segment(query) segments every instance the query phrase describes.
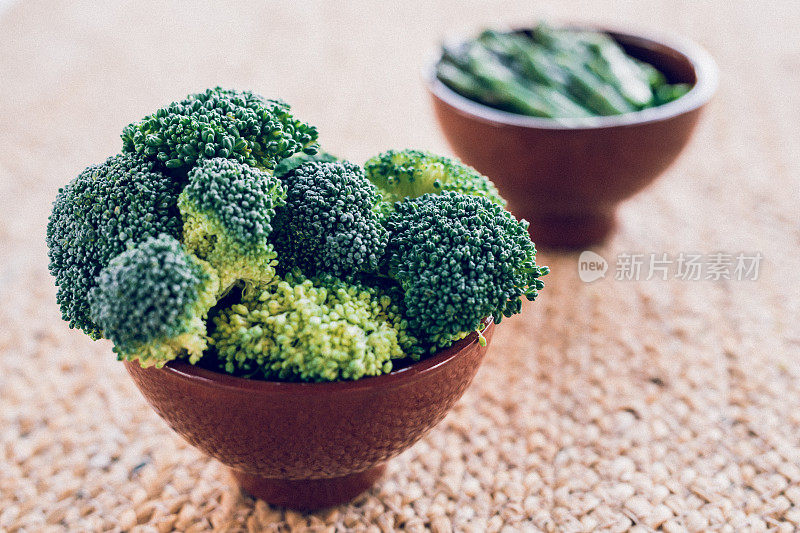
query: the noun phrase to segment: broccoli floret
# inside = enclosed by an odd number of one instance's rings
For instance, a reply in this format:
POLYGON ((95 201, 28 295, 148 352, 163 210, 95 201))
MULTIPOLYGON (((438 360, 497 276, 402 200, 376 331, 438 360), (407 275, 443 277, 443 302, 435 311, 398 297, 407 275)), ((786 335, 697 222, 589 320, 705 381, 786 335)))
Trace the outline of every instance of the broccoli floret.
POLYGON ((227 372, 250 376, 259 375, 267 379, 314 381, 353 380, 366 376, 373 376, 392 371, 392 360, 405 357, 402 344, 412 345, 417 341, 406 333, 406 323, 389 297, 380 293, 377 289, 356 283, 348 283, 331 276, 324 276, 311 281, 296 270, 282 278, 276 277, 270 283, 246 289, 241 302, 222 310, 213 320, 212 338, 222 364, 227 372))
POLYGON ((159 367, 187 352, 193 364, 200 358, 207 347, 205 316, 216 301, 218 280, 212 268, 206 263, 185 252, 178 241, 172 237, 163 234, 158 237, 151 238, 117 256, 100 273, 97 286, 89 293, 91 316, 101 329, 104 336, 114 342, 114 350, 121 359, 138 360, 143 367, 155 365, 159 367))
POLYGON ((131 246, 162 233, 179 236, 181 227, 181 221, 176 204, 181 185, 155 169, 153 164, 129 153, 108 158, 104 163, 89 167, 70 183, 59 190, 47 227, 47 242, 49 249, 49 268, 58 287, 57 299, 64 317, 72 328, 79 328, 96 340, 102 335, 100 328, 90 317, 88 293, 96 284, 97 274, 116 256, 131 246))
POLYGON ((303 165, 283 177, 283 182, 287 189, 286 204, 276 210, 272 239, 278 252, 279 262, 283 271, 298 267, 308 276, 326 273, 344 277, 357 273, 376 270, 384 249, 387 235, 378 218, 379 195, 374 185, 367 180, 361 168, 349 162, 313 163, 303 165))
POLYGON ((282 101, 266 99, 249 91, 227 90, 217 87, 187 97, 183 100, 171 104, 124 128, 122 135, 124 151, 138 153, 171 169, 191 169, 200 159, 219 157, 232 159, 264 169, 272 169, 278 161, 301 151, 315 153, 317 133, 315 128, 296 119, 291 115, 289 106, 282 101))
POLYGON ((246 282, 269 281, 275 273, 277 255, 268 239, 272 228, 271 224, 276 208, 284 203, 285 191, 280 181, 265 171, 228 159, 214 158, 202 162, 189 173, 188 184, 179 196, 178 205, 184 221, 183 237, 184 243, 190 252, 207 261, 219 272, 221 292, 226 292, 235 281, 242 280, 246 282))
POLYGON ((535 248, 527 232, 527 222, 517 220, 507 211, 487 198, 446 191, 440 194, 429 194, 397 203, 385 222, 389 233, 385 267, 388 275, 397 280, 404 291, 403 305, 412 332, 435 347, 447 346, 467 333, 481 329, 481 320, 491 315, 497 321, 521 311, 521 295, 532 301, 544 285, 539 278, 550 270, 545 267, 538 267, 535 262, 535 248))
POLYGON ((276 166, 273 173, 277 177, 282 179, 288 174, 308 162, 336 162, 340 159, 331 154, 324 151, 319 151, 316 153, 311 155, 304 153, 296 154, 288 158, 281 160, 276 166))
POLYGON ((401 151, 389 150, 367 161, 364 166, 367 177, 378 187, 385 201, 390 205, 405 198, 415 198, 427 193, 440 193, 444 191, 454 191, 466 194, 485 197, 501 206, 505 206, 505 201, 499 194, 494 184, 485 176, 457 160, 423 151, 410 149, 401 151))

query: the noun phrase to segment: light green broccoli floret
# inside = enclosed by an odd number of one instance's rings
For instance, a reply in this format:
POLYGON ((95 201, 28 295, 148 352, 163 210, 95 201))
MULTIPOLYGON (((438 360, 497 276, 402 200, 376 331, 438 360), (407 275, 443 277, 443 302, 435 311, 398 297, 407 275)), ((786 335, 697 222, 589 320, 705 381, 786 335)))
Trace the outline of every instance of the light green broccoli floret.
POLYGON ((143 367, 154 366, 160 367, 187 352, 192 363, 200 359, 207 347, 206 320, 207 313, 217 300, 218 280, 215 272, 208 264, 187 253, 175 238, 163 234, 158 237, 149 239, 115 257, 99 274, 97 285, 89 294, 91 316, 101 329, 104 337, 114 341, 114 350, 121 359, 138 360, 143 367))
POLYGON ((379 188, 385 202, 390 204, 408 198, 415 198, 428 193, 440 193, 444 191, 453 191, 465 194, 484 197, 501 206, 505 206, 505 200, 501 197, 493 183, 484 175, 457 160, 423 151, 407 149, 399 151, 390 150, 376 156, 367 161, 364 166, 367 177, 379 188))
POLYGON ((390 298, 377 289, 358 283, 348 283, 329 276, 310 280, 295 270, 282 278, 276 277, 269 283, 246 288, 241 302, 223 310, 213 319, 214 325, 212 336, 217 351, 226 371, 250 376, 259 375, 269 379, 315 381, 353 380, 366 376, 376 376, 392 370, 392 360, 405 357, 403 346, 414 346, 418 342, 406 332, 407 324, 390 298))
POLYGON ((272 228, 271 224, 276 208, 284 203, 286 194, 283 186, 278 179, 266 172, 229 159, 216 158, 203 161, 189 173, 188 184, 178 198, 178 206, 184 221, 183 238, 185 245, 190 252, 207 261, 217 270, 220 278, 220 289, 223 294, 237 281, 252 282, 268 282, 274 275, 277 255, 268 239, 272 228))

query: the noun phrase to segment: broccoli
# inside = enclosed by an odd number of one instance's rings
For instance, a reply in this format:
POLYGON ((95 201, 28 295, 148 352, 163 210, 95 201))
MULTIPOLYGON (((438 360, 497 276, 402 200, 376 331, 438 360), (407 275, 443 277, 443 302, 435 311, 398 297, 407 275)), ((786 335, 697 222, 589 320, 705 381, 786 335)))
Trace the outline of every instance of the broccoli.
POLYGON ((521 295, 532 301, 544 285, 539 278, 549 272, 548 267, 538 267, 535 262, 535 248, 527 232, 527 222, 517 220, 507 211, 487 198, 446 191, 440 194, 427 194, 397 203, 385 222, 389 234, 384 267, 389 276, 398 281, 404 291, 403 305, 412 333, 434 347, 445 347, 469 332, 480 330, 483 318, 491 316, 497 321, 521 311, 521 295))
POLYGON ((427 193, 438 193, 449 190, 487 198, 501 206, 505 206, 505 200, 501 197, 493 183, 485 176, 457 160, 418 150, 390 150, 368 160, 364 166, 367 177, 378 187, 385 201, 390 204, 408 198, 414 198, 427 193))
POLYGON ((141 120, 125 127, 122 134, 123 151, 136 153, 157 161, 168 169, 178 169, 187 172, 201 159, 219 157, 231 159, 266 170, 272 169, 278 161, 298 152, 315 153, 316 147, 317 129, 292 117, 288 104, 278 100, 269 100, 248 91, 227 90, 217 87, 187 97, 162 108, 141 120))
POLYGON ((345 277, 358 272, 368 272, 376 270, 388 237, 378 218, 379 195, 374 185, 367 180, 361 168, 349 162, 323 163, 309 162, 284 176, 283 183, 287 189, 286 204, 277 209, 273 225, 275 229, 272 237, 283 272, 298 267, 308 276, 324 273, 345 277))
POLYGON ((540 279, 549 269, 535 265, 535 249, 527 234, 527 223, 515 220, 488 178, 455 160, 416 150, 389 151, 370 160, 365 168, 316 150, 316 129, 292 118, 288 105, 249 93, 214 88, 172 104, 123 130, 123 152, 87 169, 59 191, 47 227, 50 268, 58 288, 57 297, 64 319, 93 338, 110 338, 118 358, 158 367, 178 358, 241 376, 294 381, 352 380, 387 373, 401 360, 418 360, 481 328, 486 317, 500 318, 520 312, 522 295, 533 301, 543 285, 540 279))
POLYGON ((284 203, 285 195, 284 187, 279 180, 265 171, 229 159, 215 158, 203 161, 189 173, 188 184, 178 198, 178 206, 184 221, 183 240, 188 250, 211 264, 219 272, 221 292, 226 292, 235 281, 242 280, 246 282, 269 281, 275 273, 277 255, 268 240, 272 229, 271 224, 276 208, 284 203))
POLYGON ((178 183, 154 168, 154 164, 130 154, 112 156, 101 164, 88 167, 75 179, 59 190, 47 227, 47 244, 49 248, 49 268, 58 287, 57 298, 63 317, 72 328, 79 328, 95 340, 103 334, 97 324, 90 318, 88 293, 95 286, 98 274, 113 258, 131 246, 163 233, 178 237, 181 230, 181 222, 177 207, 177 197, 180 191, 178 183))
POLYGON ((277 164, 273 172, 275 176, 282 179, 291 172, 306 163, 311 162, 336 162, 340 159, 324 151, 319 151, 312 155, 304 153, 299 153, 282 160, 277 164))
POLYGON ((275 277, 270 283, 253 286, 244 291, 242 301, 222 310, 213 319, 212 338, 220 361, 227 372, 248 376, 259 375, 269 379, 312 381, 354 380, 366 376, 373 376, 392 371, 392 360, 405 357, 402 345, 414 345, 417 340, 407 334, 407 324, 390 298, 377 289, 355 282, 349 283, 330 276, 308 279, 295 269, 283 278, 275 277))
POLYGON ((172 237, 164 234, 147 240, 115 257, 99 274, 97 286, 89 292, 91 316, 101 329, 104 336, 114 342, 114 350, 121 359, 138 360, 142 366, 161 366, 188 351, 192 364, 200 358, 207 347, 205 316, 216 301, 218 282, 215 272, 208 264, 185 252, 180 243, 172 237))

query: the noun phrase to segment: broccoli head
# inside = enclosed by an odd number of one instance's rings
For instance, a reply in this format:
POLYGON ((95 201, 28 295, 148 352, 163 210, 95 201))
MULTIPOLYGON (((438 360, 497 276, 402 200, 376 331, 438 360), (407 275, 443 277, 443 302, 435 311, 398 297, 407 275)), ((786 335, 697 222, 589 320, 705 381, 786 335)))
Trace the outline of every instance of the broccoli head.
POLYGON ((493 183, 485 176, 457 160, 423 151, 409 149, 400 151, 389 150, 367 161, 364 166, 367 177, 378 187, 385 201, 391 203, 408 198, 415 198, 427 193, 439 193, 445 191, 454 191, 466 194, 485 197, 501 206, 505 206, 505 201, 499 194, 493 183))
POLYGON ((535 248, 527 232, 527 222, 517 220, 506 210, 487 198, 446 191, 440 194, 427 194, 397 203, 385 221, 389 234, 385 264, 388 275, 398 281, 404 292, 403 305, 412 333, 434 347, 447 346, 467 333, 481 329, 481 320, 491 315, 496 321, 521 311, 521 295, 532 301, 543 286, 540 277, 550 270, 535 264, 535 248))
POLYGON ((216 302, 218 280, 213 269, 206 263, 185 252, 178 241, 172 237, 163 234, 147 240, 115 257, 100 273, 97 286, 89 293, 91 316, 101 329, 104 336, 114 342, 114 350, 121 359, 138 360, 142 366, 161 366, 187 352, 193 364, 201 357, 207 346, 205 318, 209 310, 216 302))
POLYGON ((269 283, 246 288, 241 302, 222 310, 213 319, 212 337, 221 363, 227 372, 250 376, 259 375, 268 379, 311 381, 353 380, 365 376, 373 376, 392 371, 392 360, 405 357, 402 345, 413 345, 416 341, 406 333, 407 324, 390 298, 376 289, 357 283, 348 283, 329 275, 313 280, 304 277, 297 269, 282 278, 276 277, 269 283))
POLYGON ((220 157, 232 159, 264 169, 272 169, 278 161, 298 152, 315 153, 317 133, 315 128, 296 119, 291 115, 289 106, 282 101, 266 99, 252 92, 229 90, 216 87, 175 102, 124 128, 122 135, 123 151, 138 153, 149 159, 155 160, 169 169, 191 169, 200 159, 220 157))
POLYGON ((361 168, 349 162, 323 163, 310 162, 303 165, 284 176, 283 182, 287 190, 286 204, 276 210, 273 239, 284 272, 297 267, 308 276, 327 273, 345 277, 356 273, 376 270, 386 242, 386 232, 380 223, 377 212, 380 198, 375 186, 367 180, 361 168))
POLYGON ((89 167, 71 182, 59 190, 47 227, 47 242, 49 249, 49 268, 58 287, 57 298, 64 319, 74 328, 79 328, 96 340, 101 336, 101 330, 90 317, 88 293, 95 286, 98 274, 113 258, 131 246, 163 233, 178 237, 181 229, 181 221, 177 207, 177 197, 180 191, 179 185, 169 177, 155 169, 153 164, 131 154, 124 154, 109 158, 104 163, 89 167))
POLYGON ((221 292, 225 292, 236 281, 269 281, 275 273, 277 255, 268 239, 272 229, 271 223, 277 206, 283 205, 285 197, 284 187, 279 180, 267 172, 229 159, 215 158, 203 161, 189 173, 188 184, 178 198, 178 205, 184 221, 183 237, 184 243, 190 252, 207 261, 219 272, 221 292))

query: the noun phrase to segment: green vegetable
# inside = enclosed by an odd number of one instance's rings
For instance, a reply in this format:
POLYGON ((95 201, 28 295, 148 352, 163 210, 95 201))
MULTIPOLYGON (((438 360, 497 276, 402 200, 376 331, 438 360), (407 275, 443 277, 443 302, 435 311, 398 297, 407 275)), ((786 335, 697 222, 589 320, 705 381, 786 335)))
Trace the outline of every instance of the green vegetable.
POLYGON ((633 58, 633 60, 642 71, 648 82, 653 92, 656 93, 659 88, 667 84, 667 80, 664 74, 648 63, 633 58))
POLYGON ((215 304, 218 285, 216 274, 208 264, 185 252, 178 241, 172 237, 163 234, 147 240, 115 257, 99 274, 97 286, 90 291, 91 318, 100 326, 104 336, 114 341, 114 350, 121 359, 134 360, 138 359, 142 366, 161 366, 188 351, 190 362, 197 362, 207 347, 205 318, 210 308, 215 304))
MULTIPOLYGON (((595 46, 603 37, 599 34, 564 30, 556 30, 544 24, 539 24, 531 33, 532 41, 540 44, 545 52, 539 59, 544 61, 544 57, 550 57, 566 78, 563 84, 565 91, 591 111, 598 115, 613 115, 632 111, 636 109, 626 101, 616 86, 604 80, 593 72, 591 65, 599 62, 597 54, 593 52, 589 45, 595 46)), ((612 40, 605 38, 613 46, 617 46, 612 40)))
POLYGON ((650 73, 642 68, 630 57, 610 37, 600 34, 592 34, 593 39, 586 44, 594 54, 594 58, 588 62, 589 69, 601 79, 616 88, 627 102, 639 109, 652 106, 654 98, 650 83, 650 73))
POLYGON ((548 118, 578 118, 621 114, 659 105, 683 93, 681 88, 667 89, 665 77, 651 65, 631 57, 608 35, 594 32, 554 29, 542 23, 528 33, 518 32, 508 33, 486 30, 476 39, 455 47, 444 47, 437 71, 438 79, 461 95, 489 106, 524 115, 548 118))
POLYGON ((270 379, 316 381, 351 380, 382 374, 392 370, 392 360, 406 357, 401 345, 416 343, 406 332, 407 322, 400 316, 398 307, 377 289, 354 282, 349 283, 327 275, 311 281, 295 270, 282 279, 277 277, 269 283, 246 290, 242 301, 223 310, 214 319, 213 339, 222 364, 227 372, 251 376, 258 375, 270 379))
POLYGON ((49 248, 49 268, 58 287, 57 298, 63 317, 72 328, 80 328, 93 339, 101 338, 103 332, 90 316, 88 294, 96 286, 98 274, 111 260, 129 247, 162 233, 176 236, 180 234, 181 222, 176 204, 180 185, 172 179, 155 169, 153 164, 130 154, 124 154, 109 158, 104 163, 89 167, 58 192, 47 227, 47 244, 49 248))
POLYGON ((407 150, 389 150, 372 158, 365 163, 366 176, 379 188, 384 201, 389 204, 408 198, 414 198, 427 193, 439 193, 445 191, 454 191, 484 197, 504 207, 505 201, 499 194, 493 183, 485 176, 457 160, 423 151, 407 149, 407 150))
POLYGON ((471 75, 449 61, 443 59, 436 65, 436 71, 438 79, 456 92, 469 99, 500 108, 502 107, 499 98, 495 98, 494 94, 471 75))
MULTIPOLYGON (((285 104, 249 93, 214 88, 172 104, 123 130, 123 152, 87 169, 58 192, 47 227, 50 267, 58 288, 57 299, 66 321, 93 337, 110 339, 119 358, 159 367, 176 359, 248 377, 310 381, 348 380, 390 372, 397 359, 418 360, 481 328, 488 315, 498 321, 521 310, 521 297, 535 298, 548 268, 538 266, 526 226, 504 209, 505 202, 489 179, 459 161, 419 150, 390 150, 370 159, 363 168, 315 150, 316 129, 292 118, 285 104)), ((494 63, 484 68, 484 82, 468 81, 485 92, 487 80, 501 81, 521 94, 546 95, 557 88, 527 86, 512 58, 483 48, 464 56, 471 65, 489 53, 494 63)), ((548 109, 560 112, 576 103, 549 97, 548 109)))
POLYGON ((659 105, 667 103, 677 99, 689 92, 692 87, 688 84, 674 84, 670 85, 664 85, 656 90, 655 98, 659 105))
POLYGON ((231 159, 267 170, 273 169, 277 162, 298 152, 315 153, 316 147, 317 129, 292 117, 288 104, 278 100, 268 100, 252 92, 228 90, 217 87, 187 97, 183 100, 171 104, 124 128, 122 135, 123 151, 138 153, 149 159, 155 160, 167 168, 188 172, 199 160, 218 157, 231 159))
POLYGON ((628 103, 613 86, 602 83, 585 65, 572 62, 569 56, 562 53, 555 56, 555 61, 568 75, 567 89, 570 94, 581 102, 587 108, 599 115, 615 115, 632 111, 636 109, 628 103))
POLYGON ((505 316, 510 316, 521 311, 521 295, 532 301, 544 285, 539 278, 549 271, 546 267, 538 267, 535 262, 535 249, 527 232, 527 222, 519 222, 509 212, 487 198, 446 191, 440 194, 427 194, 397 203, 385 222, 390 235, 386 253, 386 271, 403 289, 405 314, 413 334, 434 347, 446 346, 470 332, 481 329, 481 321, 490 315, 498 322, 505 316))
POLYGON ((284 204, 286 193, 281 181, 265 171, 232 160, 216 158, 203 161, 189 173, 187 185, 178 199, 178 206, 184 221, 183 239, 187 249, 198 257, 209 262, 219 272, 221 292, 226 292, 235 281, 251 282, 268 281, 274 276, 277 256, 269 239, 276 208, 284 204))
POLYGON ((275 230, 272 237, 283 272, 298 267, 306 276, 327 273, 346 278, 358 272, 376 271, 385 246, 387 236, 378 219, 380 197, 376 188, 365 176, 361 168, 351 163, 343 161, 334 163, 306 163, 284 176, 283 181, 287 191, 286 203, 277 209, 274 224, 275 230))
MULTIPOLYGON (((487 50, 480 46, 469 44, 459 50, 449 49, 444 50, 443 61, 448 61, 453 65, 470 74, 475 80, 473 94, 478 93, 481 99, 493 106, 504 110, 521 114, 543 117, 554 117, 556 111, 550 103, 539 94, 529 89, 520 83, 515 74, 505 65, 499 61, 487 50)), ((451 81, 445 77, 442 81, 447 84, 451 81)))
POLYGON ((519 77, 519 82, 548 102, 552 108, 552 117, 592 117, 592 113, 577 102, 569 95, 567 89, 569 82, 568 76, 559 66, 553 57, 544 50, 538 47, 533 47, 528 39, 521 34, 500 34, 490 30, 485 30, 477 40, 511 67, 519 77))

